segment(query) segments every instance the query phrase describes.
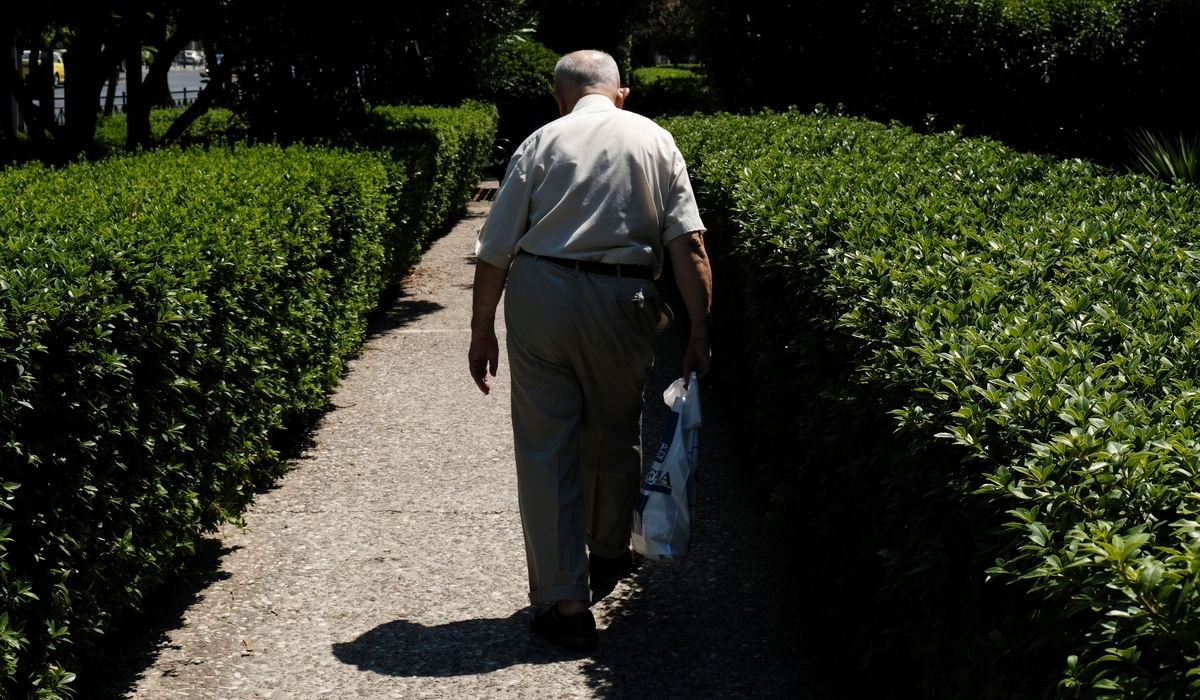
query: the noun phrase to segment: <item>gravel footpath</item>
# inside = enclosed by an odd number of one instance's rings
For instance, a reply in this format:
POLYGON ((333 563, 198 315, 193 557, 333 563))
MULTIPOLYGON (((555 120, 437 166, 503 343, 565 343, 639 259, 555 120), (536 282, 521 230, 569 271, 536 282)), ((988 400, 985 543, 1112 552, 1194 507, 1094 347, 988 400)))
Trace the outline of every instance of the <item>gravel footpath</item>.
MULTIPOLYGON (((721 407, 711 391, 704 394, 698 519, 691 556, 683 565, 647 563, 595 610, 602 637, 594 653, 569 653, 528 633, 527 583, 512 456, 507 367, 503 359, 490 397, 479 394, 466 369, 474 238, 490 204, 470 203, 465 217, 427 252, 392 307, 375 319, 367 345, 351 366, 294 470, 245 512, 246 530, 227 527, 201 544, 192 576, 147 600, 147 611, 110 636, 106 667, 81 676, 80 698, 166 698, 832 698, 814 679, 800 604, 771 544, 761 536, 761 515, 746 486, 746 468, 733 457, 737 436, 725 431, 721 407)), ((647 391, 644 428, 647 460, 656 452, 668 410, 659 397, 678 374, 682 343, 677 329, 659 335, 658 360, 647 391)))

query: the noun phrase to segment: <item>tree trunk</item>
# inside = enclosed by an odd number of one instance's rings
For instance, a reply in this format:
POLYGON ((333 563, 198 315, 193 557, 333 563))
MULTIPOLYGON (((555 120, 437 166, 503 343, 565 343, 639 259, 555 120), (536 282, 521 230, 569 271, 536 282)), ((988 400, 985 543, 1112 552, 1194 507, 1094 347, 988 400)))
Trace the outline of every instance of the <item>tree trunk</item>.
MULTIPOLYGON (((6 90, 2 93, 7 95, 9 106, 8 114, 3 115, 3 129, 5 137, 11 142, 15 143, 20 126, 20 112, 16 95, 11 90, 6 90)), ((6 72, 10 66, 16 71, 20 71, 19 51, 14 40, 8 47, 7 65, 3 68, 6 72)))
POLYGON ((141 53, 139 48, 136 58, 136 70, 127 63, 127 81, 129 100, 126 110, 127 118, 127 150, 134 150, 139 146, 148 147, 151 142, 149 114, 152 107, 161 105, 163 89, 169 95, 166 76, 175 56, 189 40, 185 32, 191 29, 183 24, 167 39, 165 22, 156 25, 148 39, 158 48, 143 81, 141 77, 141 53))
MULTIPOLYGON (((72 154, 88 152, 94 144, 98 113, 97 95, 105 79, 106 68, 105 55, 97 35, 81 31, 74 40, 70 51, 64 58, 67 64, 65 68, 71 79, 64 86, 65 131, 72 154)), ((107 59, 112 60, 110 53, 107 59)))
POLYGON ((33 103, 34 97, 32 91, 22 78, 19 63, 12 66, 5 65, 0 67, 0 86, 14 98, 20 112, 19 120, 25 123, 31 140, 36 148, 44 148, 48 141, 48 134, 53 135, 57 134, 57 125, 52 122, 48 123, 42 121, 42 115, 39 108, 33 103))
POLYGON ((162 59, 156 57, 152 66, 146 77, 145 93, 152 108, 170 108, 175 106, 174 100, 170 90, 167 70, 157 71, 153 69, 162 59))
POLYGON ((632 75, 632 58, 633 36, 631 27, 621 37, 616 47, 616 50, 613 56, 618 66, 623 86, 629 86, 632 75))
POLYGON ((142 48, 140 43, 132 43, 126 58, 126 86, 127 100, 125 108, 127 131, 125 148, 131 152, 139 147, 148 147, 150 138, 149 103, 143 96, 142 63, 142 48))
POLYGON ((29 78, 23 77, 20 64, 16 63, 12 69, 5 68, 2 82, 6 84, 8 91, 17 102, 20 113, 20 120, 24 122, 30 139, 36 149, 45 149, 49 140, 48 135, 57 126, 52 123, 44 123, 42 110, 33 102, 37 98, 33 86, 35 82, 33 78, 38 51, 30 50, 29 78))
POLYGON ((34 41, 30 53, 28 82, 34 95, 34 99, 38 100, 38 109, 42 121, 46 123, 57 123, 54 110, 53 55, 49 48, 44 44, 39 36, 34 41))
POLYGON ((104 116, 111 116, 114 110, 117 85, 120 78, 120 67, 118 64, 113 70, 107 80, 107 86, 103 111, 104 116))

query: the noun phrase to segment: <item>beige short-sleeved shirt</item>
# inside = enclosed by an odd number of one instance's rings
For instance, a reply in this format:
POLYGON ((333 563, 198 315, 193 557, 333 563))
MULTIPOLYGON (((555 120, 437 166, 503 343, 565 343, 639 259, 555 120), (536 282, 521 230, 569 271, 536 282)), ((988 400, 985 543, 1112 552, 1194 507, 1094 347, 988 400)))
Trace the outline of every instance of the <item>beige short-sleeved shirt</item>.
POLYGON ((565 258, 652 267, 656 276, 662 267, 664 246, 675 237, 704 229, 683 159, 670 134, 647 118, 618 109, 608 97, 593 94, 582 97, 569 115, 559 118, 532 134, 515 152, 476 246, 477 258, 505 269, 519 252, 565 258))

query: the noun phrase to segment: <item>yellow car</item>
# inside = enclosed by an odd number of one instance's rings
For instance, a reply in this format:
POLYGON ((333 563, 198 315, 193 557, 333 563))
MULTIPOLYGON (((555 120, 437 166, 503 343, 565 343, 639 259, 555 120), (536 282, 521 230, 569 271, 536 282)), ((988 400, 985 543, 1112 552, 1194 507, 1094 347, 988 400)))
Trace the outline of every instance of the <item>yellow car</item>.
MULTIPOLYGON (((53 84, 57 86, 65 82, 65 70, 61 52, 53 52, 53 84)), ((31 51, 24 51, 22 55, 22 77, 27 78, 29 71, 30 55, 31 51)), ((46 60, 47 52, 43 51, 41 60, 46 60)))

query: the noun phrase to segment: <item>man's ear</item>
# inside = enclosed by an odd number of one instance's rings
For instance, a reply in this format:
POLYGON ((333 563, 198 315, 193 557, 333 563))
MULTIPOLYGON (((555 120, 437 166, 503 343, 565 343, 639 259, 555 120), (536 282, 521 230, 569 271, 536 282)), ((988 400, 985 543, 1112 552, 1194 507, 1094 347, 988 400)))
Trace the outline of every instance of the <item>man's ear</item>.
POLYGON ((617 94, 613 101, 615 106, 619 109, 622 109, 625 101, 630 92, 630 88, 623 87, 618 89, 617 94))

